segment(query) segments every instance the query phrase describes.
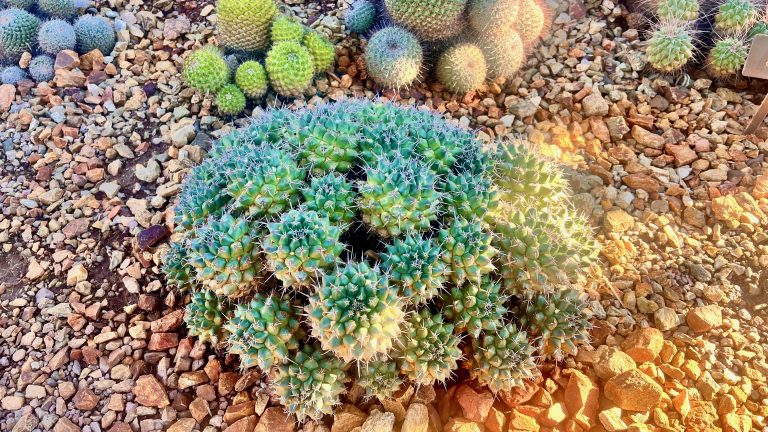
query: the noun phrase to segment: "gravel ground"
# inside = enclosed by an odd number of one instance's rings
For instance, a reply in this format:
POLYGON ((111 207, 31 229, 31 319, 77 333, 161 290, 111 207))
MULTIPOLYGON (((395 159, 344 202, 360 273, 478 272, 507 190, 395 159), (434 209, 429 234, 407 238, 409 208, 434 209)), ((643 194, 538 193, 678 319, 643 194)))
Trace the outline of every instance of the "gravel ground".
POLYGON ((52 84, 0 86, 0 247, 0 430, 113 431, 186 430, 379 432, 603 431, 768 431, 768 161, 768 126, 748 136, 740 134, 766 90, 760 83, 714 83, 695 70, 687 81, 650 73, 641 46, 642 29, 629 28, 626 9, 610 0, 560 2, 551 38, 536 50, 519 76, 458 98, 437 86, 417 86, 399 94, 383 91, 366 79, 360 41, 343 33, 341 3, 293 1, 285 6, 338 41, 338 69, 317 80, 305 99, 289 101, 267 96, 268 104, 300 106, 352 96, 382 97, 433 108, 487 136, 526 135, 545 153, 562 160, 575 189, 574 201, 589 215, 603 248, 601 265, 592 271, 593 346, 559 364, 542 364, 543 380, 495 400, 489 391, 465 384, 443 388, 404 388, 393 401, 362 401, 355 387, 331 419, 297 426, 265 391, 265 378, 255 371, 240 375, 233 360, 186 337, 182 324, 184 298, 164 285, 158 266, 172 230, 171 207, 185 173, 203 157, 210 142, 245 121, 218 118, 209 101, 185 87, 179 74, 185 53, 213 38, 214 9, 210 1, 100 1, 100 13, 126 23, 112 58, 75 57, 52 84))

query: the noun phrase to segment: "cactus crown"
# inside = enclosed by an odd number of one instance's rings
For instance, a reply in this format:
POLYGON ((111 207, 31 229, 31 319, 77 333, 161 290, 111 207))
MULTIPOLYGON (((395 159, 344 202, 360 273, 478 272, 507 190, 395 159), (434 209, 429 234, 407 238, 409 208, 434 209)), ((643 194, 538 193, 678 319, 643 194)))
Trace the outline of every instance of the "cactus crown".
POLYGON ((423 50, 416 36, 401 27, 386 27, 374 33, 369 40, 365 55, 365 59, 368 72, 375 80, 384 86, 397 89, 411 85, 420 75, 423 63, 423 50))
POLYGON ((345 15, 345 25, 349 31, 357 33, 362 33, 366 32, 372 28, 376 18, 376 8, 369 0, 356 0, 348 10, 345 15))
POLYGON ((697 19, 700 7, 699 6, 699 0, 658 0, 657 14, 661 20, 693 20, 697 19))
POLYGON ((646 49, 649 61, 654 68, 662 72, 674 72, 683 68, 694 55, 695 51, 692 34, 686 23, 678 20, 661 22, 653 32, 646 49))

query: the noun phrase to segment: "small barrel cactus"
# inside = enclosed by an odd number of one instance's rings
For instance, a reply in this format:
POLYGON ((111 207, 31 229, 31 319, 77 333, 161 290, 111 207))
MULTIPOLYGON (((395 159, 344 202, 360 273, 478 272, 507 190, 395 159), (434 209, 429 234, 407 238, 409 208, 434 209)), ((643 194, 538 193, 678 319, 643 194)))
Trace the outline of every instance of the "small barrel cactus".
POLYGON ((333 110, 319 109, 318 112, 303 116, 300 120, 305 127, 298 128, 295 135, 297 143, 298 155, 301 165, 307 169, 313 174, 319 176, 332 171, 344 173, 348 172, 357 160, 358 154, 358 145, 354 132, 355 128, 353 124, 345 124, 339 121, 339 113, 333 110))
POLYGON ((524 386, 526 381, 533 380, 538 373, 535 362, 534 355, 535 347, 529 344, 527 333, 517 329, 514 324, 510 323, 492 332, 486 332, 481 336, 472 340, 472 354, 470 370, 470 376, 482 385, 486 385, 494 393, 513 390, 524 386))
POLYGON ((414 32, 420 38, 424 40, 431 40, 442 39, 457 35, 461 32, 463 20, 462 16, 468 0, 384 0, 386 11, 393 22, 414 32))
POLYGON ((525 326, 533 336, 539 339, 539 351, 545 357, 560 361, 565 354, 575 354, 578 346, 589 342, 589 331, 591 327, 586 310, 585 296, 581 291, 574 289, 568 289, 550 288, 546 293, 538 294, 530 294, 524 299, 522 308, 517 315, 520 319, 521 325, 525 326))
POLYGON ((303 37, 303 43, 312 57, 313 61, 313 65, 316 72, 320 72, 325 71, 333 65, 335 58, 335 48, 332 42, 323 35, 316 31, 310 31, 303 37))
POLYGON ((346 366, 343 361, 324 351, 315 344, 307 343, 290 361, 278 365, 274 372, 273 388, 281 403, 290 412, 295 414, 299 422, 304 422, 307 418, 318 420, 324 416, 332 414, 334 406, 339 404, 340 395, 346 392, 345 384, 349 379, 346 373, 346 366))
POLYGON ((240 113, 245 109, 246 103, 246 98, 244 94, 236 84, 226 84, 217 91, 216 96, 216 104, 220 113, 224 115, 236 115, 240 113))
POLYGON ((212 45, 208 45, 191 53, 185 60, 183 75, 188 84, 195 89, 205 92, 215 92, 228 83, 230 76, 230 70, 220 50, 212 45))
POLYGON ((368 73, 376 82, 386 87, 397 89, 411 85, 420 75, 423 63, 423 51, 419 42, 413 34, 402 28, 396 27, 386 27, 374 33, 369 40, 364 56, 368 73))
POLYGON ((110 55, 115 45, 116 39, 115 32, 112 24, 106 19, 100 16, 84 15, 77 19, 74 25, 77 41, 77 50, 81 55, 96 49, 106 56, 110 55))
POLYGON ((694 56, 694 52, 693 38, 690 31, 685 23, 678 21, 664 21, 653 32, 646 49, 647 56, 650 63, 653 67, 661 72, 669 73, 681 70, 694 56))
POLYGON ((437 295, 447 281, 447 269, 441 258, 441 248, 434 239, 426 239, 410 232, 403 238, 394 240, 381 255, 382 259, 382 266, 389 275, 390 281, 394 286, 398 287, 403 298, 415 304, 421 304, 425 303, 437 295))
POLYGON ((297 288, 310 285, 318 279, 323 271, 334 267, 344 247, 339 241, 341 230, 336 226, 332 225, 327 217, 320 216, 316 211, 290 210, 281 216, 279 221, 268 224, 269 233, 264 242, 263 247, 267 257, 269 265, 276 277, 282 281, 285 287, 293 287, 297 288))
POLYGON ((301 320, 301 309, 296 306, 294 302, 285 297, 257 293, 250 302, 238 305, 234 311, 234 317, 224 326, 229 335, 229 351, 240 356, 240 369, 247 369, 257 365, 262 371, 267 371, 272 367, 283 363, 289 360, 291 352, 298 350, 300 340, 305 337, 305 333, 300 324, 301 320))
POLYGON ((323 349, 331 351, 338 357, 345 361, 367 361, 384 358, 400 334, 400 326, 404 317, 401 301, 397 294, 397 290, 389 285, 388 279, 378 267, 372 267, 364 261, 357 263, 350 263, 331 272, 324 277, 322 283, 310 297, 306 310, 313 336, 319 340, 323 349))
POLYGON ((266 73, 262 65, 255 61, 246 61, 237 67, 235 75, 235 82, 240 89, 247 97, 255 99, 259 98, 265 94, 267 90, 267 80, 266 73))
POLYGON ((45 55, 38 55, 40 56, 33 57, 29 65, 29 73, 32 79, 37 82, 44 82, 52 80, 55 75, 55 61, 51 56, 45 55))
POLYGON ((9 8, 27 9, 31 9, 35 4, 36 0, 3 0, 3 4, 9 8))
POLYGON ((656 12, 660 20, 681 20, 692 21, 698 18, 700 7, 699 0, 658 0, 656 12))
POLYGON ((399 156, 390 158, 384 157, 375 165, 366 168, 367 179, 359 184, 359 190, 361 198, 359 203, 364 221, 382 237, 393 237, 409 231, 426 231, 430 226, 431 222, 437 219, 441 195, 436 189, 437 177, 420 161, 399 156))
POLYGON ((399 370, 395 361, 383 361, 379 360, 365 363, 360 365, 359 370, 358 385, 365 389, 365 398, 371 398, 375 397, 381 400, 390 399, 395 392, 400 388, 404 381, 400 376, 399 370))
POLYGON ((338 174, 333 173, 318 177, 312 177, 310 185, 301 190, 304 198, 304 205, 307 210, 314 211, 324 217, 328 217, 330 223, 344 229, 351 224, 355 217, 356 211, 357 194, 352 185, 342 176, 338 174))
POLYGON ((195 270, 190 264, 188 255, 189 251, 187 245, 183 242, 172 242, 169 249, 163 257, 163 272, 166 276, 167 284, 175 287, 180 291, 185 291, 194 285, 195 270))
POLYGON ((480 220, 467 220, 463 218, 455 218, 450 225, 439 231, 438 236, 441 243, 442 254, 441 258, 447 267, 449 278, 455 285, 462 285, 466 280, 478 282, 481 276, 489 273, 495 269, 492 261, 497 252, 495 248, 491 246, 492 234, 484 230, 480 220))
POLYGON ((53 18, 68 19, 75 15, 77 11, 75 0, 38 0, 38 9, 45 14, 53 18))
POLYGON ((22 69, 17 66, 9 66, 4 69, 0 75, 0 81, 3 84, 11 84, 15 85, 20 81, 27 78, 27 73, 22 69))
POLYGON ((481 48, 486 62, 488 78, 494 79, 499 78, 510 78, 519 70, 525 59, 524 43, 517 31, 512 31, 500 38, 493 37, 479 36, 476 40, 476 44, 481 48))
POLYGON ((404 327, 403 336, 398 339, 396 346, 396 357, 402 373, 417 385, 432 385, 436 383, 443 383, 450 378, 462 356, 462 352, 459 346, 460 338, 454 334, 454 325, 444 322, 443 316, 439 313, 433 314, 427 309, 423 309, 417 313, 414 313, 406 322, 404 327))
POLYGON ((274 19, 271 26, 271 40, 273 44, 275 43, 288 41, 301 42, 304 36, 305 30, 306 30, 303 24, 296 19, 285 15, 279 14, 274 19))
POLYGON ((517 22, 515 26, 518 33, 525 44, 529 47, 531 46, 548 31, 549 19, 549 10, 542 0, 521 0, 520 7, 517 18, 517 22))
POLYGON ((510 33, 515 31, 518 20, 518 14, 521 8, 521 0, 474 0, 470 2, 468 17, 471 25, 473 29, 480 33, 482 38, 489 38, 495 41, 503 38, 510 33))
POLYGON ((236 298, 251 292, 259 281, 262 267, 259 257, 259 230, 245 218, 236 218, 229 214, 225 214, 220 217, 211 219, 197 230, 196 238, 189 242, 190 256, 190 263, 196 270, 196 279, 206 287, 212 290, 218 295, 236 298))
POLYGON ((361 34, 366 32, 372 28, 376 18, 376 7, 368 0, 356 0, 347 11, 345 15, 345 27, 351 32, 361 34))
POLYGON ((458 93, 465 93, 476 89, 484 83, 487 72, 487 68, 484 55, 481 49, 473 44, 458 44, 448 49, 439 57, 437 65, 437 75, 439 80, 450 91, 458 93))
POLYGON ((712 76, 718 79, 727 79, 736 77, 741 71, 746 61, 749 52, 749 48, 743 39, 739 37, 727 37, 717 41, 714 46, 710 51, 707 58, 707 69, 712 76))
POLYGON ((496 333, 502 326, 504 315, 508 312, 505 304, 509 297, 501 293, 501 284, 486 277, 479 279, 468 281, 462 285, 454 287, 442 296, 443 312, 446 318, 452 321, 458 330, 465 331, 474 338, 479 338, 481 332, 496 333))
POLYGON ((724 0, 719 6, 715 15, 715 30, 727 33, 740 33, 749 29, 758 18, 758 10, 753 0, 724 0))
POLYGON ((38 18, 24 10, 13 8, 0 11, 0 55, 10 58, 15 59, 19 57, 25 52, 33 50, 37 42, 37 34, 40 23, 38 18))
POLYGON ((201 342, 209 342, 214 345, 223 340, 224 332, 223 326, 229 312, 225 299, 217 297, 216 294, 208 290, 201 291, 192 293, 190 303, 185 307, 184 321, 188 328, 190 336, 197 336, 201 342))
POLYGON ((313 58, 307 49, 298 43, 289 41, 275 44, 267 54, 265 63, 270 82, 272 86, 278 94, 285 96, 300 96, 310 85, 315 72, 313 58))
POLYGON ((277 11, 277 6, 274 0, 218 0, 216 7, 217 17, 217 26, 222 45, 230 49, 246 51, 257 51, 267 49, 269 42, 269 34, 271 22, 277 11))
POLYGON ((77 37, 74 27, 66 21, 59 19, 44 22, 40 28, 38 34, 38 43, 41 50, 46 53, 54 56, 63 50, 74 50, 77 42, 77 37))

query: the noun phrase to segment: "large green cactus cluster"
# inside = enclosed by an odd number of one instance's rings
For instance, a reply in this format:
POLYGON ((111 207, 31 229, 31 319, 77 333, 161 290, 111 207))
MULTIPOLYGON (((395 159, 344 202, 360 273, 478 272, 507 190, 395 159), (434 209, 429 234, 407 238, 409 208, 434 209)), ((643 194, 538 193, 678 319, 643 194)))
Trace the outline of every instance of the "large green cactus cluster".
POLYGON ((535 356, 559 358, 587 340, 588 314, 579 290, 584 271, 596 257, 588 225, 569 205, 567 186, 559 170, 522 141, 499 141, 485 147, 473 133, 448 123, 435 113, 378 102, 351 100, 294 112, 285 109, 267 111, 249 126, 224 137, 213 145, 209 158, 189 173, 175 208, 176 238, 165 258, 164 270, 170 283, 192 293, 187 322, 191 334, 220 345, 239 357, 241 368, 259 367, 269 377, 277 397, 301 419, 328 414, 354 378, 369 397, 389 398, 404 381, 423 386, 446 382, 461 367, 495 392, 511 390, 537 374, 535 356))
POLYGON ((707 55, 701 56, 708 71, 713 78, 724 80, 732 79, 738 76, 745 63, 752 39, 758 34, 768 34, 768 23, 762 3, 754 0, 719 0, 712 2, 701 2, 697 0, 658 0, 652 13, 655 20, 646 47, 649 62, 653 68, 664 73, 678 73, 697 59, 697 55, 700 51, 707 55), (702 29, 708 29, 707 25, 702 24, 709 16, 714 17, 710 35, 702 33, 702 29), (712 39, 712 43, 708 46, 701 41, 712 39))
POLYGON ((270 88, 279 95, 287 97, 299 97, 310 87, 315 76, 329 69, 335 61, 335 47, 328 38, 319 32, 308 28, 297 19, 280 13, 274 0, 217 0, 217 25, 220 48, 205 46, 190 54, 184 64, 184 76, 191 87, 214 97, 220 113, 224 115, 238 115, 246 109, 248 100, 258 100, 264 97, 270 88))
POLYGON ((28 64, 27 70, 13 69, 14 74, 22 78, 29 76, 38 81, 46 81, 53 78, 50 56, 54 57, 62 50, 75 50, 81 55, 96 49, 106 56, 110 55, 116 43, 115 30, 111 21, 101 16, 89 15, 78 16, 78 8, 75 0, 19 0, 2 2, 8 8, 0 9, 0 63, 18 63, 23 54, 30 53, 37 60, 28 64))
MULTIPOLYGON (((430 76, 424 62, 421 44, 426 43, 441 47, 433 73, 449 92, 466 93, 481 87, 486 79, 510 78, 519 70, 525 59, 525 53, 535 47, 539 39, 547 33, 550 14, 542 0, 383 0, 380 21, 387 24, 372 34, 365 52, 368 75, 383 87, 397 89, 411 85, 416 81, 430 76)), ((377 9, 367 0, 356 0, 346 16, 347 29, 357 33, 364 33, 374 26, 377 9)))

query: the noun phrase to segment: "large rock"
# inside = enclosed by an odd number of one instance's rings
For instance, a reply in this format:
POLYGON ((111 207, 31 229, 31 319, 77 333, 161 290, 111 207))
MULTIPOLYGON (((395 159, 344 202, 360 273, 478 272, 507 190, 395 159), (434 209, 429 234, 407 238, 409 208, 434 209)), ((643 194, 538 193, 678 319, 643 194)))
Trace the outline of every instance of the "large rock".
POLYGON ((584 117, 597 116, 605 116, 608 114, 610 106, 600 93, 592 93, 584 98, 581 102, 582 106, 582 114, 584 117))
POLYGON ((334 415, 333 413, 334 420, 331 428, 331 432, 349 432, 363 424, 367 417, 366 413, 351 404, 343 404, 334 410, 334 415))
POLYGON ((144 406, 159 408, 162 408, 170 405, 167 393, 164 387, 154 375, 141 375, 136 381, 133 391, 136 402, 144 406))
POLYGON ((464 416, 466 419, 480 423, 484 422, 494 402, 494 398, 491 392, 487 390, 480 393, 477 392, 467 385, 463 384, 457 389, 455 397, 457 402, 461 408, 464 416))
POLYGON ((411 403, 406 412, 405 418, 401 427, 401 432, 427 432, 429 424, 429 413, 427 408, 424 404, 418 403, 411 403))
POLYGON ((652 328, 639 328, 625 338, 622 344, 622 350, 638 363, 651 362, 657 358, 662 348, 664 341, 663 334, 658 329, 652 328))
POLYGON ((715 328, 721 327, 723 323, 722 312, 721 307, 716 304, 712 304, 706 306, 690 309, 687 315, 687 323, 690 329, 698 333, 705 332, 715 328))
POLYGON ((581 372, 576 370, 572 370, 567 384, 565 390, 564 399, 566 410, 570 417, 587 428, 593 427, 599 406, 599 390, 596 384, 588 377, 581 372))
POLYGON ((621 209, 614 209, 607 212, 604 217, 604 225, 608 233, 623 233, 633 228, 635 219, 625 211, 621 209))
POLYGON ((637 143, 643 146, 648 147, 659 150, 664 148, 665 140, 662 136, 653 133, 637 125, 633 125, 631 132, 631 136, 637 141, 637 143))
POLYGON ((284 408, 280 407, 270 407, 272 408, 267 408, 261 416, 254 432, 295 432, 296 428, 296 422, 293 416, 285 412, 284 408))
POLYGON ((608 381, 605 385, 604 390, 605 396, 623 410, 643 412, 651 410, 657 406, 661 400, 663 390, 662 387, 638 369, 632 369, 616 376, 608 381))
POLYGON ((99 397, 92 391, 86 387, 81 387, 75 395, 73 399, 74 404, 77 409, 84 411, 88 411, 92 410, 97 406, 99 401, 99 397))
POLYGON ((230 425, 223 431, 225 432, 253 432, 256 426, 258 419, 258 417, 254 415, 241 419, 230 425))
POLYGON ((374 410, 362 425, 360 432, 393 432, 395 421, 395 415, 390 412, 383 412, 376 410, 374 410))
POLYGON ((444 426, 443 432, 482 432, 481 426, 474 422, 464 418, 458 417, 451 418, 444 426))
POLYGON ((636 364, 631 356, 615 347, 611 347, 603 345, 596 350, 596 356, 593 367, 598 377, 603 380, 607 380, 625 371, 636 368, 636 364))

